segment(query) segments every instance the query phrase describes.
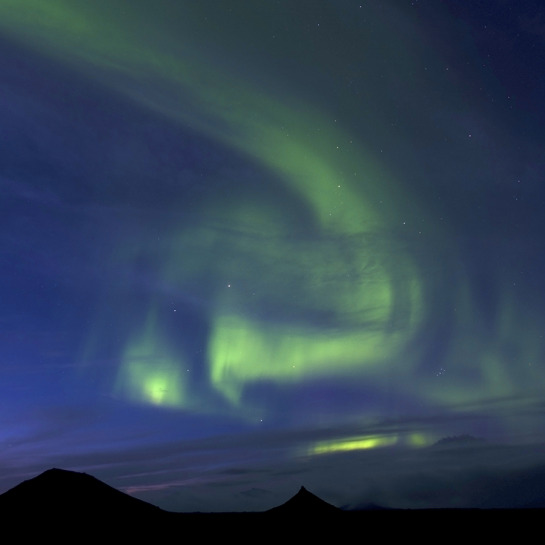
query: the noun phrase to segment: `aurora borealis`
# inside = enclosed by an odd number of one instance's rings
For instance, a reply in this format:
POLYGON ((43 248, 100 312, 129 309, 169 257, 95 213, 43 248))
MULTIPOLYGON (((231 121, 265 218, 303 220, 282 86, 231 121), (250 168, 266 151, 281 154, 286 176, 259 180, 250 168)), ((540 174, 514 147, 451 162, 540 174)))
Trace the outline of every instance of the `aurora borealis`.
MULTIPOLYGON (((2 260, 0 373, 2 490, 33 472, 55 465, 89 472, 169 509, 261 509, 307 472, 319 487, 347 505, 374 498, 377 477, 362 477, 361 489, 345 486, 336 456, 349 456, 351 469, 366 455, 374 466, 400 448, 411 458, 443 437, 466 434, 511 444, 536 444, 543 440, 544 337, 543 183, 545 10, 536 2, 481 1, 464 7, 447 0, 294 1, 0 0, 2 146, 0 255, 2 260)), ((411 504, 400 492, 396 499, 411 504)))

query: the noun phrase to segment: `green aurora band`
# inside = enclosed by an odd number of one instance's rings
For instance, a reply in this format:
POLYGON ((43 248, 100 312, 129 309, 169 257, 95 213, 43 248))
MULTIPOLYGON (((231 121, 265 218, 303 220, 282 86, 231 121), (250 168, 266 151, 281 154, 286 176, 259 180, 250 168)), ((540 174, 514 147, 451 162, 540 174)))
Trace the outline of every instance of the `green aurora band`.
MULTIPOLYGON (((394 361, 400 389, 417 368, 423 355, 414 342, 429 325, 432 297, 428 283, 441 284, 422 275, 423 264, 397 236, 402 218, 412 224, 425 215, 387 169, 365 151, 365 145, 327 114, 296 98, 297 92, 277 86, 274 93, 252 73, 260 69, 250 63, 237 68, 221 45, 231 38, 212 23, 200 36, 193 29, 203 17, 198 1, 158 7, 152 25, 140 2, 0 1, 0 27, 3 32, 144 107, 241 154, 258 166, 285 192, 285 202, 257 195, 210 196, 193 223, 181 220, 160 265, 164 283, 181 291, 193 289, 204 270, 209 284, 202 296, 208 297, 207 383, 237 415, 253 414, 245 393, 250 386, 262 383, 283 385, 330 377, 339 381, 374 380, 394 361), (306 212, 306 227, 299 220, 301 206, 306 212), (180 27, 171 29, 169 21, 173 14, 180 27)), ((457 309, 453 317, 459 336, 444 365, 455 364, 462 381, 416 383, 412 394, 445 406, 481 398, 484 387, 488 395, 507 395, 534 375, 530 363, 542 353, 541 343, 526 343, 518 334, 516 303, 509 301, 502 306, 496 337, 503 342, 468 341, 479 320, 472 319, 471 294, 462 272, 456 271, 450 290, 457 309), (507 338, 516 344, 518 356, 529 361, 528 375, 514 377, 501 350, 507 338), (474 389, 459 389, 472 372, 474 389)), ((121 351, 115 392, 133 401, 190 410, 204 410, 186 372, 191 356, 172 344, 161 326, 157 301, 150 301, 148 318, 134 331, 121 351)), ((316 446, 315 453, 390 444, 393 438, 360 438, 345 443, 316 446)), ((145 245, 121 246, 115 257, 128 265, 149 251, 145 245)), ((443 234, 436 225, 427 243, 433 247, 443 234)), ((89 340, 88 355, 98 339, 89 340)), ((399 67, 406 59, 393 60, 399 67)))

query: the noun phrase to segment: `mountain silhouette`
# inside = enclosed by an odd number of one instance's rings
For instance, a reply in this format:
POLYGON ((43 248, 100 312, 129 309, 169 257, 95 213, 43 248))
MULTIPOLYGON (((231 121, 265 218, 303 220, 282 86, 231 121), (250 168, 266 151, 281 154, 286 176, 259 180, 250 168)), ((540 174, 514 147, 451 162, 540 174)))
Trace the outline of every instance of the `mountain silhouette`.
POLYGON ((288 515, 327 515, 338 514, 342 512, 340 509, 328 503, 307 490, 303 485, 300 490, 291 498, 284 503, 267 511, 269 513, 288 515))
POLYGON ((73 520, 117 520, 137 516, 152 516, 162 512, 160 508, 128 495, 110 486, 88 474, 53 468, 29 480, 24 481, 0 496, 0 512, 4 515, 39 517, 43 519, 53 520, 62 515, 73 520))

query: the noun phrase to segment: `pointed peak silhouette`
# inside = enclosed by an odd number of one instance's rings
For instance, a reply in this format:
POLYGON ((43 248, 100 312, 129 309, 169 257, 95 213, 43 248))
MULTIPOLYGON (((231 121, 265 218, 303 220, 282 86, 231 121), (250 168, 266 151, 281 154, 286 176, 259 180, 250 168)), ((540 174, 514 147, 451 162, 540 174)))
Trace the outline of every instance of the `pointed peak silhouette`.
POLYGON ((284 503, 269 510, 269 512, 279 513, 288 514, 286 513, 299 514, 310 514, 314 513, 319 514, 332 513, 330 514, 342 512, 341 510, 333 505, 328 503, 309 491, 302 485, 299 490, 294 496, 284 503))

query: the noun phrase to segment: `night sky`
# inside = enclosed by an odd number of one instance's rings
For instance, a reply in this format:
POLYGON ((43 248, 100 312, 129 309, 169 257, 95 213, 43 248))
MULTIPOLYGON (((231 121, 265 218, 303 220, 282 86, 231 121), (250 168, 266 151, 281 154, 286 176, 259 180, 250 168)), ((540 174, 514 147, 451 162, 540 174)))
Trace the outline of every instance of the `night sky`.
POLYGON ((285 501, 302 485, 335 505, 356 506, 371 502, 404 507, 473 506, 493 495, 497 482, 537 474, 545 482, 545 162, 545 6, 538 0, 198 0, 1 0, 0 19, 0 493, 52 466, 83 471, 169 510, 263 510, 285 501), (432 447, 439 439, 467 434, 484 440, 453 449, 432 447))

